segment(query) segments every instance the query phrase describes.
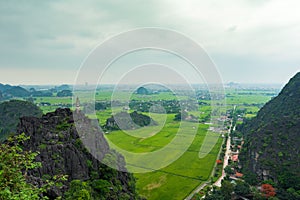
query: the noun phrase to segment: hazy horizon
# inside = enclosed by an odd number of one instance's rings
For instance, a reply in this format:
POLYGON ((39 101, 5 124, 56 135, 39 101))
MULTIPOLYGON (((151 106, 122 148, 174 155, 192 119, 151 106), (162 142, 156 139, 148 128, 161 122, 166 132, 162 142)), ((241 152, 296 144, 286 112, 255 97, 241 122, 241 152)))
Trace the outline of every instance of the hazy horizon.
MULTIPOLYGON (((233 88, 250 89, 254 89, 256 88, 261 89, 265 88, 270 89, 281 89, 288 83, 242 83, 230 82, 228 83, 224 83, 224 89, 233 88), (231 86, 229 85, 234 84, 231 86)), ((23 87, 27 89, 34 88, 38 90, 42 89, 48 89, 63 85, 67 85, 71 87, 73 87, 76 85, 66 83, 61 83, 63 84, 36 84, 32 85, 20 84, 8 84, 8 85, 15 86, 19 86, 23 87)), ((104 84, 106 83, 99 85, 94 84, 82 85, 77 85, 76 84, 77 90, 81 88, 82 89, 94 89, 95 87, 98 89, 112 89, 117 85, 115 84, 104 84)), ((192 83, 191 86, 195 89, 207 89, 207 84, 203 83, 192 83)), ((142 85, 136 84, 121 84, 117 86, 119 87, 118 88, 137 88, 141 86, 142 85)), ((167 88, 169 86, 173 86, 172 89, 175 86, 186 86, 185 84, 175 83, 173 84, 169 84, 163 85, 167 88)), ((6 85, 5 83, 0 83, 1 84, 6 85)), ((147 86, 147 84, 146 84, 142 86, 147 86)))

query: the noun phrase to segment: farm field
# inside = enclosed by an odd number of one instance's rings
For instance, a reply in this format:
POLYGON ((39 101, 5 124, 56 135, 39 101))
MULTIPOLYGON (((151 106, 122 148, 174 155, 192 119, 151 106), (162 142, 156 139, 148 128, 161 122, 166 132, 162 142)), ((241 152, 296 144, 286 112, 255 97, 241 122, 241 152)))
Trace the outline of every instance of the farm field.
MULTIPOLYGON (((199 118, 200 123, 190 122, 183 122, 188 129, 183 136, 183 141, 190 141, 189 134, 189 130, 198 127, 195 137, 191 139, 191 144, 183 154, 175 161, 169 165, 156 171, 144 173, 134 173, 137 182, 136 186, 139 194, 150 200, 155 199, 183 199, 199 185, 204 182, 210 180, 223 141, 220 133, 216 133, 209 131, 209 122, 211 108, 209 99, 199 99, 199 111, 189 111, 189 113, 199 118), (218 138, 216 144, 208 155, 201 159, 198 158, 199 150, 207 133, 218 138)), ((148 115, 159 124, 156 126, 149 126, 134 130, 128 130, 125 132, 121 130, 105 130, 105 137, 109 142, 111 147, 115 145, 119 148, 131 152, 138 153, 153 152, 161 149, 172 141, 175 137, 180 126, 180 121, 174 121, 175 113, 161 114, 156 113, 140 112, 145 115, 148 115)), ((226 98, 227 108, 222 108, 224 115, 228 115, 233 106, 237 105, 237 112, 241 111, 246 118, 254 117, 259 109, 277 93, 272 90, 268 91, 264 90, 240 90, 226 89, 226 98)), ((134 94, 130 96, 130 100, 135 100, 139 102, 156 101, 188 100, 188 96, 175 95, 170 92, 162 92, 157 94, 145 95, 134 94)), ((51 103, 47 106, 40 106, 44 113, 52 111, 59 107, 72 107, 72 97, 42 97, 36 99, 35 103, 40 104, 44 102, 51 103)), ((110 107, 102 110, 96 110, 96 115, 87 115, 90 117, 97 118, 102 128, 105 124, 107 119, 113 115, 110 107)), ((124 106, 128 99, 128 95, 126 91, 116 92, 114 100, 120 101, 120 105, 113 110, 116 112, 124 111, 124 106)), ((101 102, 109 102, 113 91, 97 91, 95 94, 95 100, 101 102)), ((78 93, 81 104, 89 103, 86 92, 83 91, 78 93)), ((132 165, 131 160, 126 160, 127 168, 138 168, 137 164, 132 165)), ((217 178, 213 176, 213 181, 217 178)), ((176 150, 176 146, 172 147, 176 150)))
MULTIPOLYGON (((219 134, 208 132, 207 133, 208 125, 200 124, 196 135, 191 145, 183 155, 177 160, 168 166, 157 171, 146 173, 135 174, 137 181, 137 188, 140 194, 144 196, 148 199, 182 199, 197 186, 202 182, 208 180, 210 176, 219 152, 220 146, 222 143, 222 139, 219 134), (218 142, 210 153, 202 159, 198 159, 198 155, 200 147, 206 134, 210 134, 219 137, 218 142)), ((168 114, 165 126, 155 135, 146 139, 130 136, 122 131, 114 131, 106 135, 106 138, 110 141, 116 144, 121 148, 130 151, 138 153, 155 151, 162 148, 172 140, 175 136, 180 123, 173 121, 174 115, 168 114)), ((156 127, 156 126, 143 128, 142 132, 153 132, 156 127)), ((132 130, 130 134, 141 134, 139 130, 132 130)), ((154 120, 159 121, 159 114, 156 114, 156 116, 152 116, 154 120)), ((130 161, 126 160, 127 165, 130 169, 130 161)), ((190 123, 190 127, 192 130, 193 123, 190 123)))
POLYGON ((215 163, 220 146, 223 140, 220 138, 212 151, 205 158, 201 159, 198 158, 198 154, 200 146, 203 142, 204 134, 199 133, 196 137, 191 147, 176 161, 167 167, 162 169, 158 171, 153 172, 144 174, 138 174, 134 175, 138 178, 137 186, 139 193, 145 196, 149 199, 171 199, 182 199, 188 195, 194 188, 204 181, 209 179, 215 163), (161 182, 161 180, 165 180, 165 182, 161 182), (159 185, 155 184, 159 183, 159 185))

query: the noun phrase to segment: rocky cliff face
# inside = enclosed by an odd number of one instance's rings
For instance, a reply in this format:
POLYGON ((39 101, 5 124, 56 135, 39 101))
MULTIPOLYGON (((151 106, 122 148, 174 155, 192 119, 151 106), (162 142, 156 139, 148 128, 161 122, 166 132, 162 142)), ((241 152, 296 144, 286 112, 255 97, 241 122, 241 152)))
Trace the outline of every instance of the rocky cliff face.
POLYGON ((271 180, 278 184, 281 187, 286 189, 292 187, 300 189, 300 158, 299 156, 300 150, 300 72, 293 77, 280 93, 280 94, 265 105, 258 113, 257 117, 245 123, 237 129, 245 135, 246 139, 243 150, 240 157, 245 170, 254 173, 259 180, 271 180))
POLYGON ((71 180, 105 180, 111 183, 112 186, 116 186, 120 189, 108 191, 112 194, 106 194, 109 196, 119 196, 126 195, 130 199, 134 199, 135 193, 133 184, 134 182, 132 175, 128 173, 115 170, 108 167, 99 161, 108 157, 113 158, 119 162, 118 168, 125 170, 125 165, 124 158, 115 152, 111 151, 101 131, 95 126, 93 126, 93 121, 87 118, 80 112, 74 117, 70 109, 57 109, 56 111, 42 116, 41 118, 31 117, 22 117, 18 126, 18 133, 25 133, 30 136, 30 140, 26 141, 24 145, 25 150, 37 151, 41 153, 37 157, 37 161, 42 162, 42 167, 29 173, 29 175, 34 184, 38 184, 42 182, 43 177, 52 177, 59 174, 68 175, 68 180, 62 189, 53 188, 47 195, 52 198, 62 195, 69 187, 71 180), (88 150, 82 143, 87 143, 92 147, 88 150), (74 120, 76 120, 78 131, 74 124, 74 120), (79 135, 78 132, 83 133, 79 135))

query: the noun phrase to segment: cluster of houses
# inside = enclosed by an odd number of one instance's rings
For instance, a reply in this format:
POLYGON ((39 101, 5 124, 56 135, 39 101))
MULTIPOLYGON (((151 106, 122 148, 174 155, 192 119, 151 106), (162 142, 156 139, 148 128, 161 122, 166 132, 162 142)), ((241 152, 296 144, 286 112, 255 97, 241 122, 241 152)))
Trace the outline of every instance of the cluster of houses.
POLYGON ((241 169, 241 166, 239 162, 239 154, 241 150, 242 146, 244 142, 242 138, 234 137, 233 136, 230 150, 231 150, 229 156, 229 163, 235 163, 231 165, 228 166, 236 166, 231 168, 234 173, 231 176, 230 174, 230 179, 235 180, 239 179, 243 177, 243 174, 238 171, 241 169))

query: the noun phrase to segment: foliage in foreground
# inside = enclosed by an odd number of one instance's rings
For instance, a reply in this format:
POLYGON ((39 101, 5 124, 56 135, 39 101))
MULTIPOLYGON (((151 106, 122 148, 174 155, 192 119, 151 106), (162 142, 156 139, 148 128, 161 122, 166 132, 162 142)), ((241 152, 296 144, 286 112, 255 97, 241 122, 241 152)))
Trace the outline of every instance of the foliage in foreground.
MULTIPOLYGON (((50 187, 55 185, 55 182, 53 181, 46 180, 42 186, 40 187, 35 186, 27 182, 28 176, 27 177, 28 170, 30 170, 41 167, 41 162, 35 162, 35 158, 39 153, 28 151, 23 151, 21 146, 23 142, 29 139, 29 137, 26 137, 24 133, 22 134, 8 138, 6 142, 0 145, 0 161, 1 159, 0 168, 0 200, 24 200, 45 199, 49 199, 42 194, 47 191, 50 187)), ((65 180, 65 176, 59 177, 61 178, 54 177, 54 179, 65 180)))

